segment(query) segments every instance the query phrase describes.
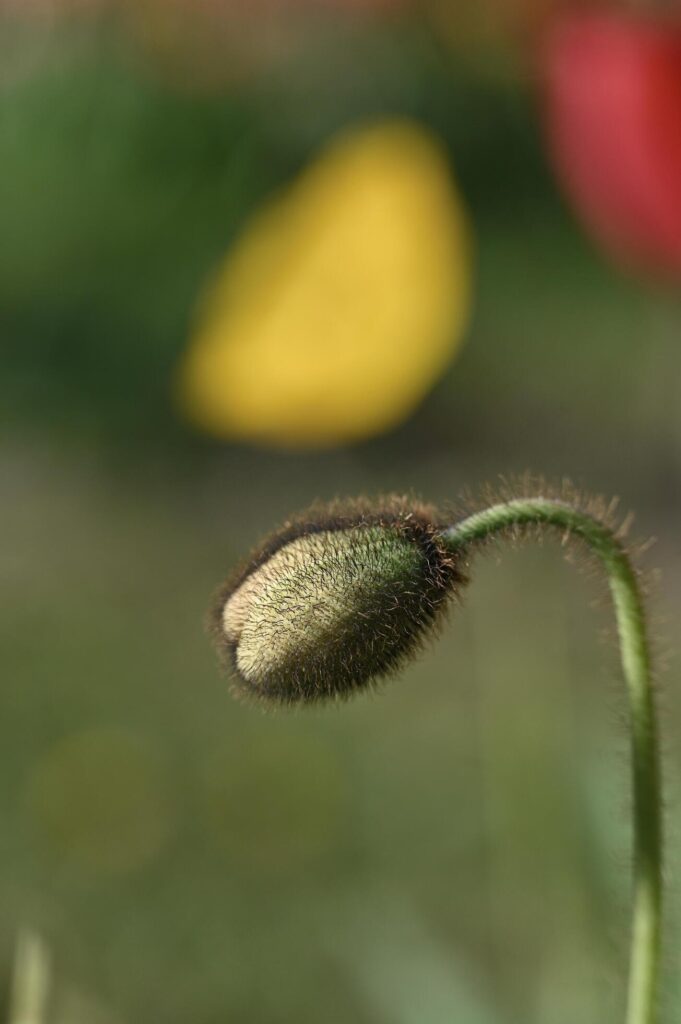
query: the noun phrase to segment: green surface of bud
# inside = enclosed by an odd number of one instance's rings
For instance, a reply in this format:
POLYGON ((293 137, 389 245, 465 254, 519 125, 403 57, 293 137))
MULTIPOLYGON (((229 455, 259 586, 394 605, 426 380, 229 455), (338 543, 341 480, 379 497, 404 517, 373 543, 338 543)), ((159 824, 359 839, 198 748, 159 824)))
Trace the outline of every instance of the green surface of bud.
POLYGON ((463 581, 453 558, 438 539, 438 526, 431 508, 395 496, 375 505, 357 502, 316 507, 290 523, 266 541, 221 589, 211 616, 211 629, 221 656, 231 667, 239 690, 269 702, 292 704, 346 696, 398 669, 419 646, 438 619, 448 597, 463 581))

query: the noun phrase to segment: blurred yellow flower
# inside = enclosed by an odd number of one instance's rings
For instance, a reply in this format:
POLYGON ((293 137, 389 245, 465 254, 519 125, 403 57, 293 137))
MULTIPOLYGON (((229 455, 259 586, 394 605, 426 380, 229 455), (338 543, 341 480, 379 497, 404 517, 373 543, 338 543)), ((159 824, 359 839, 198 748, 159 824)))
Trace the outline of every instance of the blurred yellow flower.
POLYGON ((459 344, 468 313, 470 296, 469 240, 465 213, 445 157, 436 141, 422 128, 405 121, 388 121, 345 135, 333 141, 282 198, 270 204, 254 218, 227 258, 201 304, 196 332, 180 368, 179 393, 184 412, 197 426, 215 436, 247 439, 281 446, 320 447, 358 440, 391 429, 413 411, 445 368, 459 344))

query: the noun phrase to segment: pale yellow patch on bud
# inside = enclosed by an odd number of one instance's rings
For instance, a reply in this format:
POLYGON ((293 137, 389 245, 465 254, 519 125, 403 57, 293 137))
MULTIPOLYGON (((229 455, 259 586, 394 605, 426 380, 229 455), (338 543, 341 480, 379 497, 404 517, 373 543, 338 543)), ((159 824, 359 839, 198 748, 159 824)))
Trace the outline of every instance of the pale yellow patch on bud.
MULTIPOLYGON (((245 671, 244 662, 253 664, 256 660, 255 649, 249 657, 247 647, 258 648, 257 636, 248 636, 254 632, 252 626, 250 631, 246 628, 252 617, 262 615, 262 604, 269 604, 283 578, 290 579, 304 573, 310 558, 318 560, 325 552, 325 532, 296 539, 274 553, 267 562, 248 576, 227 602, 223 611, 223 621, 226 638, 232 643, 240 644, 245 628, 247 633, 246 642, 239 647, 238 663, 240 670, 245 671)), ((266 660, 267 651, 259 652, 260 660, 266 660)))
MULTIPOLYGON (((325 531, 297 538, 276 552, 247 578, 224 605, 223 622, 226 638, 236 646, 236 668, 255 685, 284 662, 301 656, 324 641, 325 637, 342 629, 345 621, 354 616, 368 588, 379 588, 387 570, 384 551, 366 543, 374 531, 325 531)), ((417 547, 403 539, 394 537, 394 545, 405 567, 416 566, 420 557, 417 547)))

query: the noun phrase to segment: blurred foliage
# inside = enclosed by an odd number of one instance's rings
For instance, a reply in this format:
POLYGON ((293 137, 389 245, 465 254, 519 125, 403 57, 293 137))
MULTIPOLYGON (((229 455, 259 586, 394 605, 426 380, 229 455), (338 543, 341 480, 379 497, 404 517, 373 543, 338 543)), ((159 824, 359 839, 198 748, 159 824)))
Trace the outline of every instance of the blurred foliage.
MULTIPOLYGON (((488 150, 491 139, 499 152, 504 140, 488 119, 495 106, 486 86, 453 82, 423 35, 360 43, 361 68, 346 96, 329 91, 352 69, 336 55, 334 68, 323 67, 319 53, 292 69, 290 81, 279 75, 230 96, 188 95, 166 89, 105 41, 95 52, 73 42, 36 72, 6 84, 2 97, 4 130, 0 142, 4 202, 0 205, 0 232, 4 240, 0 269, 3 405, 6 414, 62 422, 66 428, 162 434, 172 426, 171 370, 185 343, 198 290, 227 245, 264 198, 310 156, 329 133, 350 122, 387 111, 426 118, 451 149, 473 156, 470 143, 478 149, 477 166, 493 168, 495 157, 488 150), (304 82, 320 96, 313 108, 298 93, 304 82)), ((485 186, 471 166, 467 177, 485 186)))
POLYGON ((140 86, 109 62, 80 59, 8 87, 3 97, 2 155, 4 200, 0 209, 3 243, 1 268, 4 402, 18 414, 29 409, 48 420, 66 419, 66 426, 117 422, 125 432, 159 421, 167 407, 170 369, 183 342, 187 315, 201 278, 230 235, 246 205, 258 195, 269 162, 259 150, 257 125, 239 102, 198 103, 165 93, 151 83, 140 86))
MULTIPOLYGON (((615 658, 597 640, 610 615, 590 605, 600 588, 561 563, 558 544, 481 563, 467 598, 433 650, 380 697, 309 715, 267 717, 233 703, 200 627, 211 590, 258 535, 316 496, 411 488, 438 502, 454 499, 462 486, 528 467, 620 495, 639 512, 638 531, 660 538, 645 564, 665 569, 655 609, 665 608, 670 637, 681 607, 678 505, 681 494, 678 309, 675 297, 644 289, 601 263, 564 211, 544 164, 533 98, 519 82, 450 52, 428 24, 414 18, 318 33, 295 58, 214 90, 192 89, 100 23, 2 39, 0 163, 0 479, 0 641, 3 651, 0 882, 0 958, 9 987, 17 928, 24 921, 46 938, 54 968, 53 1021, 282 1024, 286 1022, 564 1024, 621 1019, 627 936, 628 854, 626 746, 615 658), (410 421, 385 438, 327 454, 283 455, 190 438, 171 406, 171 383, 200 289, 258 208, 288 185, 337 130, 384 115, 414 118, 443 141, 471 213, 479 253, 474 320, 459 359, 410 421)), ((681 714, 672 658, 664 721, 672 808, 678 783, 681 714)), ((672 961, 665 980, 666 1020, 678 1018, 681 986, 672 961)), ((678 895, 672 889, 668 919, 672 951, 681 920, 678 895)), ((681 840, 670 813, 669 875, 673 877, 681 840)))

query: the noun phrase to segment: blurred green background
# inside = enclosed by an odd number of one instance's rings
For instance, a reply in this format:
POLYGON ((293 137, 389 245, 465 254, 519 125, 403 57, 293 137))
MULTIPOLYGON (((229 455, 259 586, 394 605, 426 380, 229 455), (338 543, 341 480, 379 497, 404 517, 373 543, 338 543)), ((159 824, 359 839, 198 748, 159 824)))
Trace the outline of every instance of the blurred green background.
POLYGON ((384 693, 335 709, 271 716, 233 702, 201 627, 211 591, 260 535, 314 498, 410 489, 433 501, 455 501, 463 490, 527 468, 620 499, 637 513, 633 534, 658 538, 643 566, 662 570, 650 593, 660 662, 670 837, 664 1020, 680 1015, 676 806, 681 716, 674 645, 681 600, 678 516, 681 482, 681 309, 676 295, 612 270, 577 227, 558 192, 543 152, 537 98, 522 48, 511 34, 443 29, 442 18, 401 10, 307 19, 301 7, 281 38, 263 32, 268 15, 202 51, 205 40, 143 30, 106 8, 68 11, 37 3, 28 18, 7 7, 0 15, 0 462, 2 697, 0 760, 0 962, 8 995, 16 931, 27 924, 45 937, 55 964, 48 1020, 73 1023, 314 1024, 571 1024, 622 1019, 628 931, 629 854, 627 736, 610 614, 601 583, 565 564, 554 542, 479 562, 473 586, 437 644, 384 693), (292 179, 337 129, 383 114, 405 114, 428 127, 447 146, 476 236, 474 313, 460 355, 415 414, 386 436, 322 452, 280 451, 206 439, 183 423, 172 402, 172 381, 202 284, 263 200, 292 179))

